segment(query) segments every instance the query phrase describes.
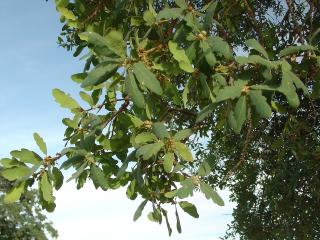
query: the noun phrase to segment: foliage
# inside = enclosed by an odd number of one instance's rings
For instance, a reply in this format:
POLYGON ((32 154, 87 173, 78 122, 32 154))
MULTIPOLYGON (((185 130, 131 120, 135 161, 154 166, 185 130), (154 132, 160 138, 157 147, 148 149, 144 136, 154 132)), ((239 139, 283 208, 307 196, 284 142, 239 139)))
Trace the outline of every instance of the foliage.
POLYGON ((5 204, 3 203, 4 193, 12 188, 12 184, 4 178, 0 177, 0 231, 1 239, 6 240, 34 239, 41 240, 48 239, 48 234, 53 238, 57 238, 58 234, 56 230, 52 227, 52 223, 48 221, 46 217, 42 212, 41 207, 39 203, 37 194, 34 190, 25 192, 17 203, 5 204))
MULTIPOLYGON (((232 199, 239 203, 234 213, 235 219, 231 227, 231 234, 240 234, 243 239, 255 239, 259 236, 255 229, 258 225, 264 239, 305 238, 312 239, 317 233, 315 227, 319 222, 311 210, 303 214, 297 213, 305 199, 299 189, 306 188, 310 210, 318 204, 318 198, 316 185, 318 152, 318 117, 320 68, 319 41, 319 4, 315 1, 237 1, 223 0, 217 1, 153 0, 78 0, 74 1, 56 0, 56 5, 64 25, 58 43, 69 50, 74 49, 74 57, 81 55, 86 61, 83 72, 74 74, 71 79, 82 86, 81 104, 61 89, 53 89, 54 100, 72 113, 73 117, 64 119, 66 148, 54 156, 47 154, 47 147, 39 134, 33 135, 43 155, 24 149, 11 152, 11 158, 1 160, 3 167, 2 176, 14 183, 14 187, 6 196, 5 201, 12 202, 19 199, 24 190, 38 182, 41 204, 48 211, 53 211, 55 206, 53 192, 63 185, 63 170, 73 169, 73 175, 67 181, 76 180, 78 190, 90 179, 97 188, 105 190, 127 187, 127 198, 134 200, 138 195, 144 199, 133 216, 135 221, 140 217, 146 204, 151 204, 154 210, 147 215, 151 221, 161 223, 164 217, 170 235, 172 231, 164 205, 173 204, 194 217, 198 217, 196 206, 184 200, 198 190, 218 205, 224 204, 214 187, 228 187, 232 192, 232 199), (275 226, 283 220, 287 223, 283 227, 275 226), (308 227, 300 228, 301 220, 308 227), (301 148, 307 142, 309 149, 301 148), (286 195, 286 185, 290 194, 286 195), (288 235, 289 228, 293 234, 288 235)), ((177 230, 181 232, 180 218, 176 210, 177 230)))

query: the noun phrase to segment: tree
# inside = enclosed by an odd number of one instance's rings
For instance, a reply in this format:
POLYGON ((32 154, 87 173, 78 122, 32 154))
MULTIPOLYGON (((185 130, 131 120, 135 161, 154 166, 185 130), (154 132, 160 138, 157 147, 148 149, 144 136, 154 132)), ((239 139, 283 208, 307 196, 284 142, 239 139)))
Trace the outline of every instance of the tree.
MULTIPOLYGON (((38 181, 41 204, 48 211, 54 211, 53 189, 59 190, 63 183, 63 170, 74 168, 74 174, 66 181, 76 180, 78 190, 90 179, 97 188, 105 190, 127 187, 127 198, 134 200, 139 195, 144 199, 134 214, 134 220, 139 219, 146 204, 152 204, 153 210, 147 217, 152 221, 161 223, 164 217, 170 235, 172 231, 164 205, 173 204, 192 216, 198 218, 196 206, 184 200, 198 190, 218 205, 224 204, 215 189, 227 187, 232 191, 232 199, 238 203, 229 236, 238 234, 244 239, 313 239, 318 236, 319 219, 312 210, 319 202, 318 188, 319 126, 320 65, 319 46, 320 4, 316 1, 255 1, 247 0, 193 1, 177 0, 173 1, 113 0, 55 0, 64 26, 57 42, 68 50, 74 50, 74 57, 81 55, 86 61, 83 72, 74 74, 71 78, 84 89, 79 93, 84 103, 80 104, 62 90, 54 89, 53 96, 62 107, 70 110, 74 117, 64 119, 66 148, 55 155, 48 154, 45 142, 38 134, 33 135, 43 156, 26 149, 11 151, 11 158, 2 160, 4 178, 14 182, 14 187, 5 197, 5 202, 14 202, 29 187, 38 181), (300 212, 306 202, 308 206, 305 213, 300 212)), ((176 210, 177 230, 181 232, 179 216, 176 210)))
POLYGON ((42 212, 41 207, 38 200, 38 196, 35 190, 24 193, 18 203, 4 204, 3 199, 3 194, 8 191, 12 188, 12 183, 1 177, 0 178, 0 231, 1 239, 5 240, 9 240, 32 239, 42 240, 48 239, 47 237, 48 233, 52 238, 58 238, 58 233, 53 227, 51 222, 47 221, 46 216, 42 212))

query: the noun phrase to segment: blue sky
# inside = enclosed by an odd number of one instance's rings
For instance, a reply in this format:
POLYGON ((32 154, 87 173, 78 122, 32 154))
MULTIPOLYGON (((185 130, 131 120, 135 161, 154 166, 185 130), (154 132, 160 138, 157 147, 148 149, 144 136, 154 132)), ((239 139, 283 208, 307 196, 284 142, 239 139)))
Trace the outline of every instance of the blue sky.
MULTIPOLYGON (((77 85, 70 80, 70 75, 81 71, 84 65, 79 59, 73 58, 71 53, 57 46, 56 40, 61 28, 58 15, 51 1, 39 0, 20 1, 0 0, 0 25, 1 29, 0 48, 0 70, 1 74, 0 81, 2 90, 0 96, 0 158, 8 156, 10 151, 23 147, 36 149, 32 136, 33 132, 38 132, 46 140, 50 154, 56 153, 63 145, 62 141, 64 129, 61 123, 62 118, 68 116, 68 112, 60 108, 54 101, 51 94, 52 88, 59 88, 76 96, 79 89, 77 85)), ((193 219, 180 211, 183 230, 182 235, 178 235, 175 230, 173 237, 168 238, 165 225, 159 226, 148 221, 144 215, 136 224, 132 220, 133 213, 140 202, 127 200, 124 190, 110 192, 96 191, 89 182, 84 189, 77 191, 73 183, 63 185, 62 189, 56 193, 57 201, 56 212, 47 215, 54 223, 62 240, 77 239, 90 239, 94 240, 107 239, 154 239, 185 239, 214 240, 223 235, 231 219, 232 205, 227 202, 227 192, 221 192, 227 203, 225 207, 219 207, 208 201, 201 195, 197 195, 189 201, 196 203, 200 215, 200 219, 193 219)), ((174 218, 170 221, 174 227, 174 218)))

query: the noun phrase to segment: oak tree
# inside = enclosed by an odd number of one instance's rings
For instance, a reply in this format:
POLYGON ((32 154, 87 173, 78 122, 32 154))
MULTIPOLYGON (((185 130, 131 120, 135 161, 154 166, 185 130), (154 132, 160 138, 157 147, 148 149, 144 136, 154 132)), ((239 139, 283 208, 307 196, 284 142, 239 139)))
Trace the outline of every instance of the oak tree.
POLYGON ((173 230, 168 219, 167 204, 176 205, 177 231, 182 232, 178 212, 179 208, 195 218, 199 217, 195 205, 184 200, 196 191, 200 191, 215 204, 225 205, 216 190, 227 186, 232 192, 231 198, 238 203, 231 228, 234 234, 239 234, 245 239, 256 239, 262 231, 262 239, 304 239, 318 236, 319 218, 311 219, 309 213, 303 214, 297 210, 305 202, 310 203, 308 211, 319 203, 319 167, 319 129, 320 61, 319 48, 320 6, 318 1, 242 0, 196 1, 174 0, 56 0, 56 6, 61 16, 60 20, 64 25, 57 43, 85 61, 84 71, 70 76, 83 89, 79 94, 83 101, 79 103, 67 93, 59 89, 52 90, 53 98, 62 107, 70 110, 72 117, 62 119, 66 129, 64 139, 66 147, 56 154, 48 152, 46 144, 38 134, 34 133, 34 138, 39 147, 40 153, 24 149, 11 151, 11 158, 1 159, 3 177, 15 183, 5 197, 5 202, 14 202, 30 187, 37 183, 42 206, 48 211, 54 211, 54 191, 63 186, 65 170, 72 169, 73 174, 67 181, 76 181, 78 189, 82 188, 86 181, 92 181, 96 188, 107 190, 127 187, 127 197, 133 200, 140 196, 143 200, 134 214, 134 221, 141 216, 146 205, 151 204, 153 211, 147 215, 151 221, 161 223, 165 221, 170 235, 173 230), (279 227, 283 219, 287 219, 286 226, 279 227), (293 204, 289 215, 285 207, 293 204), (302 228, 298 224, 305 220, 304 226, 313 226, 302 228))

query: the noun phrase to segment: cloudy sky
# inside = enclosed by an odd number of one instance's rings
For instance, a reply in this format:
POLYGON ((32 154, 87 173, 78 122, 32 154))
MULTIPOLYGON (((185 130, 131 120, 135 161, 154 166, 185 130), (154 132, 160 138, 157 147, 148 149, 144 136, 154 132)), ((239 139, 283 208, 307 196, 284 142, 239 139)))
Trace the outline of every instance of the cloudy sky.
MULTIPOLYGON (((61 123, 62 118, 68 116, 68 112, 60 109, 51 96, 51 90, 56 87, 64 90, 75 96, 79 89, 70 79, 71 74, 82 71, 83 63, 78 59, 73 58, 71 54, 56 45, 56 40, 61 27, 58 16, 51 1, 35 0, 22 1, 0 0, 0 25, 1 29, 0 48, 0 70, 1 74, 0 81, 2 91, 0 95, 0 158, 7 157, 11 150, 23 147, 36 149, 32 136, 33 132, 39 132, 45 139, 51 154, 56 153, 63 145, 62 141, 64 129, 61 123)), ((86 239, 96 240, 109 239, 137 239, 141 240, 154 239, 215 240, 222 236, 231 220, 232 204, 228 203, 226 191, 221 193, 226 203, 226 207, 218 207, 199 194, 189 200, 197 205, 200 218, 194 219, 180 211, 183 232, 180 236, 175 230, 173 236, 169 239, 165 225, 160 226, 147 220, 145 214, 135 224, 132 219, 135 210, 141 201, 131 201, 126 198, 124 190, 106 192, 95 190, 89 182, 81 191, 76 191, 74 183, 64 185, 62 189, 56 193, 57 207, 54 213, 48 215, 59 232, 59 239, 66 240, 75 239, 79 240, 86 239)), ((175 221, 172 217, 171 222, 173 226, 175 221)))

